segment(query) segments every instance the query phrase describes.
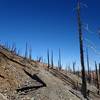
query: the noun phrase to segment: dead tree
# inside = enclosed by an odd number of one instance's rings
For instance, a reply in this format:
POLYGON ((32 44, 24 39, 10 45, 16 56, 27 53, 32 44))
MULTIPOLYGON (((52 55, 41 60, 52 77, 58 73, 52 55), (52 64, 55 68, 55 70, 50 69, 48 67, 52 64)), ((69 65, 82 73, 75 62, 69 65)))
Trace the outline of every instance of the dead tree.
POLYGON ((8 51, 9 49, 8 48, 8 44, 9 43, 5 42, 5 47, 8 51))
POLYGON ((48 71, 50 66, 49 57, 49 48, 47 51, 47 55, 48 67, 48 71))
POLYGON ((60 47, 59 50, 59 54, 58 65, 59 70, 63 69, 62 68, 61 63, 61 56, 60 47))
POLYGON ((15 42, 12 46, 11 52, 14 54, 16 54, 16 46, 15 42))
POLYGON ((82 27, 81 19, 80 14, 80 0, 77 0, 77 11, 78 25, 79 36, 80 50, 80 58, 82 70, 82 86, 81 90, 82 88, 82 93, 85 99, 86 97, 87 99, 87 89, 86 80, 85 71, 84 60, 83 47, 83 40, 82 27))
POLYGON ((29 58, 31 61, 32 57, 32 49, 30 45, 29 52, 29 58))
POLYGON ((87 62, 88 74, 88 82, 90 83, 91 82, 90 73, 90 69, 89 62, 88 49, 86 49, 87 57, 87 62))
POLYGON ((88 53, 88 49, 86 50, 87 56, 87 62, 88 72, 88 76, 89 74, 89 60, 88 53))
POLYGON ((95 83, 95 78, 94 71, 92 71, 92 79, 94 85, 95 83))
POLYGON ((92 81, 91 76, 92 70, 91 72, 91 67, 89 67, 89 71, 90 81, 91 84, 91 79, 92 81))
POLYGON ((25 59, 27 59, 28 53, 28 46, 26 42, 25 54, 25 59))
POLYGON ((11 51, 11 48, 9 44, 8 47, 9 51, 11 51))
POLYGON ((96 78, 96 85, 98 90, 97 94, 99 94, 99 86, 98 73, 97 64, 95 60, 95 66, 96 78))
POLYGON ((11 46, 9 44, 8 47, 9 51, 11 51, 11 46))
POLYGON ((99 89, 100 87, 100 62, 99 64, 99 89))
POLYGON ((68 72, 70 72, 71 73, 70 63, 68 67, 68 72))
POLYGON ((54 65, 53 62, 53 51, 51 51, 51 67, 52 69, 54 65))
POLYGON ((76 62, 73 62, 73 74, 75 74, 75 66, 76 62))
POLYGON ((40 62, 41 62, 42 58, 43 57, 39 57, 37 61, 40 62))
POLYGON ((68 71, 68 68, 67 63, 65 69, 66 75, 68 71))
POLYGON ((12 44, 11 52, 12 51, 13 51, 15 47, 15 44, 12 44))
POLYGON ((100 86, 100 62, 99 64, 99 88, 100 86))
POLYGON ((17 54, 19 57, 20 55, 20 49, 18 49, 17 54))
POLYGON ((99 64, 99 82, 100 80, 100 62, 99 64))
POLYGON ((17 48, 15 47, 13 51, 13 54, 17 54, 16 51, 17 53, 17 48))
POLYGON ((13 42, 11 51, 14 57, 14 55, 17 55, 17 50, 15 42, 14 44, 13 42))
POLYGON ((79 78, 80 76, 80 74, 79 67, 78 65, 78 69, 77 74, 79 78))

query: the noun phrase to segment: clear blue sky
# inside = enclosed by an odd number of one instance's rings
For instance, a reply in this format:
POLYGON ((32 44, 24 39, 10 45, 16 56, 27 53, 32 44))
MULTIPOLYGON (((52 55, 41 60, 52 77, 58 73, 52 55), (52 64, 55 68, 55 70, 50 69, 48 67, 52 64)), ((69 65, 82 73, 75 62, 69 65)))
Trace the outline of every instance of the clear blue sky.
MULTIPOLYGON (((57 64, 58 56, 58 49, 61 48, 62 63, 65 66, 67 62, 67 65, 72 65, 72 62, 75 61, 77 62, 77 67, 79 64, 79 60, 80 62, 79 55, 79 45, 78 41, 77 20, 75 8, 77 0, 0 0, 0 39, 3 43, 7 42, 11 45, 15 42, 18 48, 23 52, 25 51, 25 44, 26 42, 30 45, 32 46, 32 52, 33 58, 35 58, 38 56, 43 56, 46 60, 47 48, 54 51, 54 56, 55 64, 57 64)), ((87 33, 89 32, 83 30, 84 36, 90 40, 94 43, 98 50, 100 50, 100 39, 96 34, 97 31, 100 26, 100 0, 81 0, 82 2, 82 10, 81 14, 83 22, 83 24, 88 24, 90 29, 95 33, 87 33), (88 6, 86 9, 83 5, 83 4, 87 4, 88 6)), ((93 61, 96 60, 99 62, 100 55, 96 55, 93 51, 94 50, 89 49, 89 55, 91 62, 91 66, 93 67, 94 66, 93 61)), ((86 46, 87 42, 85 42, 86 46)))

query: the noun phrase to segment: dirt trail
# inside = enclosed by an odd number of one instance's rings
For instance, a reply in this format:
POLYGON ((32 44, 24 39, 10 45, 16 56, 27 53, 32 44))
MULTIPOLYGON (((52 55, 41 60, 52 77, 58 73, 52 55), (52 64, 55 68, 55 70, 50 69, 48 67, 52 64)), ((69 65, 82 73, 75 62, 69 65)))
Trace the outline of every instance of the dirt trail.
POLYGON ((81 100, 79 98, 74 95, 67 89, 66 88, 66 87, 61 80, 57 78, 50 73, 42 69, 41 70, 41 71, 38 76, 47 84, 47 87, 41 88, 34 93, 36 94, 32 94, 35 96, 32 96, 36 99, 34 100, 81 100))

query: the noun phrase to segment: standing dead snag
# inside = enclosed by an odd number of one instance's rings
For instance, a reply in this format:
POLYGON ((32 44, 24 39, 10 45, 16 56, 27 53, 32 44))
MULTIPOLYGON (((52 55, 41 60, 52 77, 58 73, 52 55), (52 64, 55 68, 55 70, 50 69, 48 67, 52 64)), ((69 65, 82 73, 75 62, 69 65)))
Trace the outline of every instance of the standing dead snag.
POLYGON ((28 53, 27 49, 28 49, 27 43, 26 42, 25 54, 25 60, 27 57, 28 53))
POLYGON ((100 80, 100 62, 99 64, 99 82, 100 80))
POLYGON ((37 55, 37 62, 41 62, 42 58, 43 57, 38 57, 37 55))
POLYGON ((14 54, 16 54, 16 46, 15 42, 12 46, 11 52, 14 54))
POLYGON ((32 57, 32 49, 30 45, 29 52, 29 58, 31 61, 32 57))
POLYGON ((78 67, 77 74, 79 78, 80 76, 79 65, 78 67))
POLYGON ((93 70, 92 72, 92 76, 93 84, 95 84, 95 74, 93 70))
POLYGON ((82 93, 85 98, 87 98, 87 87, 86 82, 85 71, 84 60, 83 47, 83 39, 82 30, 82 26, 80 14, 80 0, 77 0, 77 10, 78 24, 79 37, 80 49, 80 57, 82 70, 82 93))
POLYGON ((70 63, 68 67, 68 72, 70 72, 71 73, 70 63))
POLYGON ((68 69, 67 63, 65 69, 67 75, 68 69))
POLYGON ((97 64, 95 60, 95 66, 96 78, 96 85, 98 90, 97 94, 99 94, 99 86, 98 73, 97 64))
POLYGON ((59 54, 58 65, 59 70, 63 69, 62 68, 61 63, 61 56, 60 47, 59 50, 59 54))
POLYGON ((91 72, 91 67, 89 67, 89 72, 90 82, 91 84, 92 79, 91 75, 92 71, 91 72))
POLYGON ((8 51, 9 49, 9 47, 7 42, 5 42, 5 47, 8 51))
POLYGON ((20 49, 18 49, 17 54, 19 57, 20 55, 20 49))
POLYGON ((87 62, 88 74, 88 81, 90 84, 91 80, 90 71, 89 62, 88 49, 86 49, 87 57, 87 62))
POLYGON ((99 64, 99 90, 100 88, 100 62, 99 64))
POLYGON ((53 69, 54 64, 53 66, 53 51, 51 51, 51 66, 53 69))
POLYGON ((76 62, 73 62, 73 74, 75 74, 75 66, 76 62))
POLYGON ((99 89, 100 87, 100 62, 99 64, 99 89))
POLYGON ((47 55, 48 67, 48 71, 50 66, 49 57, 49 48, 47 51, 47 55))

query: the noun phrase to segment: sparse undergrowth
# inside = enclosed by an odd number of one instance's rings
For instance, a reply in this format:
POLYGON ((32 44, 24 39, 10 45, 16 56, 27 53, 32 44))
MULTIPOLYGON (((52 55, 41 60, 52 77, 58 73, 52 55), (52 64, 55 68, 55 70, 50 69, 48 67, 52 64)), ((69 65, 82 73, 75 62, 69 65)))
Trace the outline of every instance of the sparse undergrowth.
MULTIPOLYGON (((36 62, 32 60, 26 59, 20 56, 16 55, 14 55, 9 51, 3 48, 1 49, 0 50, 0 94, 0 100, 29 100, 32 98, 34 98, 36 100, 79 100, 84 99, 80 91, 81 83, 81 78, 69 72, 66 73, 65 71, 50 67, 48 72, 47 68, 48 69, 47 65, 40 62, 36 62), (13 59, 12 57, 13 55, 13 59), (78 81, 78 85, 77 83, 78 81)), ((91 91, 90 96, 90 98, 93 98, 93 100, 96 98, 96 100, 99 100, 100 97, 97 95, 96 94, 97 89, 95 88, 97 87, 93 86, 88 85, 88 89, 91 91)))

